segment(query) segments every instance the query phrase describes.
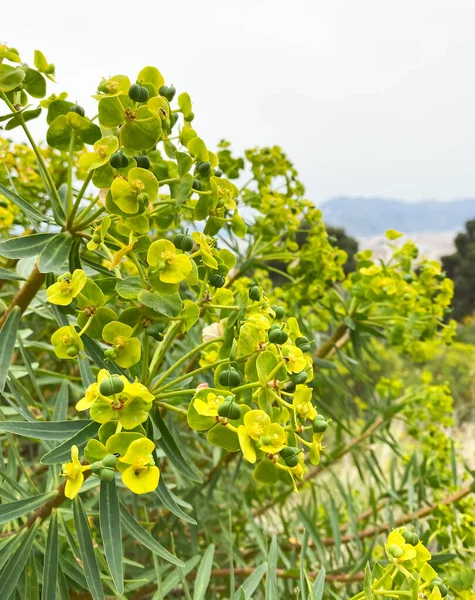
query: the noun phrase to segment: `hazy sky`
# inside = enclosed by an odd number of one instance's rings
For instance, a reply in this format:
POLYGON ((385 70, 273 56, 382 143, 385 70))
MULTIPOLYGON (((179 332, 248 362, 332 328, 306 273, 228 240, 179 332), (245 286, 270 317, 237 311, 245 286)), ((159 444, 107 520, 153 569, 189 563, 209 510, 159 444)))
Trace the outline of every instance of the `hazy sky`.
POLYGON ((280 144, 298 167, 310 198, 318 203, 337 195, 377 195, 413 200, 424 198, 448 199, 475 195, 475 69, 474 0, 193 0, 89 1, 27 0, 2 3, 0 38, 17 47, 23 59, 32 62, 33 50, 38 47, 56 67, 58 85, 48 88, 52 91, 69 91, 71 99, 93 108, 90 98, 102 75, 126 74, 133 78, 144 64, 157 65, 168 82, 191 95, 196 116, 194 126, 211 148, 222 137, 231 140, 237 150, 256 145, 280 144))

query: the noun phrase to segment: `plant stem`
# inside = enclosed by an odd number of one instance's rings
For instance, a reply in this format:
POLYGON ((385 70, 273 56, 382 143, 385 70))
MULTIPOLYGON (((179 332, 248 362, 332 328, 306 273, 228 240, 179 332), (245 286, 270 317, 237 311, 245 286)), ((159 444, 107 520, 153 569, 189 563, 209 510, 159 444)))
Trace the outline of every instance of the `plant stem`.
POLYGON ((72 185, 73 173, 74 151, 74 146, 75 136, 74 131, 71 135, 69 150, 68 159, 67 182, 68 189, 67 192, 67 207, 68 223, 70 222, 69 218, 72 212, 73 206, 73 190, 72 185))
POLYGON ((179 321, 172 324, 168 329, 163 339, 157 347, 151 361, 147 383, 148 387, 150 385, 160 365, 168 350, 173 343, 181 328, 181 322, 179 321))
POLYGON ((167 370, 163 373, 155 384, 155 388, 158 388, 162 382, 166 380, 169 376, 172 373, 197 353, 201 352, 205 348, 212 343, 221 342, 225 339, 221 336, 210 340, 209 340, 197 346, 183 356, 167 370))
POLYGON ((75 217, 80 205, 80 203, 93 176, 93 172, 91 170, 88 174, 82 185, 81 189, 79 191, 75 201, 68 218, 68 228, 72 225, 75 217))

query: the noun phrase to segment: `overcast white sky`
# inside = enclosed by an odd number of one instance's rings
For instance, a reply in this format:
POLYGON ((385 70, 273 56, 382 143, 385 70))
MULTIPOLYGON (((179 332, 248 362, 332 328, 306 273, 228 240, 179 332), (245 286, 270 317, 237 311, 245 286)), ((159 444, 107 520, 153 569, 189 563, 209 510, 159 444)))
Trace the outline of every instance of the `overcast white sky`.
POLYGON ((0 38, 17 47, 23 59, 32 62, 34 48, 39 48, 56 67, 58 85, 49 87, 50 91, 69 91, 71 99, 92 107, 91 95, 102 75, 123 73, 133 77, 146 63, 159 67, 167 82, 192 95, 196 117, 194 126, 211 147, 223 137, 232 141, 237 150, 256 145, 280 144, 298 167, 310 198, 318 203, 336 195, 374 195, 413 200, 424 198, 448 199, 475 195, 475 34, 475 2, 471 0, 184 0, 114 0, 40 1, 2 2, 0 38))

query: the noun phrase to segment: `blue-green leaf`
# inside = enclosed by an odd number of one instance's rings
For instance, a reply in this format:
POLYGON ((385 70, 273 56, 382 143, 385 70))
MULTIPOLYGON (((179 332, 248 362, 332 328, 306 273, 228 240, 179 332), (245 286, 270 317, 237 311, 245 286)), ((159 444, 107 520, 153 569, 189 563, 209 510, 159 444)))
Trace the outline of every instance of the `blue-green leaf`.
POLYGON ((195 582, 193 600, 204 600, 209 585, 210 579, 214 556, 215 547, 212 543, 207 549, 203 557, 198 570, 195 582))
POLYGON ((37 523, 34 525, 23 538, 23 542, 5 566, 0 576, 0 587, 2 600, 8 600, 14 592, 21 575, 25 567, 32 548, 37 529, 37 523))
POLYGON ((69 255, 73 240, 72 235, 68 232, 62 232, 53 237, 46 245, 40 255, 38 268, 41 273, 47 273, 59 271, 67 260, 69 255))
POLYGON ((79 545, 79 552, 83 565, 85 577, 88 584, 89 590, 94 600, 105 600, 101 582, 101 577, 94 550, 93 542, 85 510, 79 495, 73 499, 73 512, 77 538, 79 545))
POLYGON ((40 222, 49 221, 50 219, 37 209, 28 202, 20 197, 15 193, 10 190, 1 184, 0 185, 0 193, 17 206, 31 219, 34 221, 40 222))
POLYGON ((29 513, 35 510, 58 493, 55 490, 47 493, 36 495, 28 498, 5 504, 0 505, 0 525, 20 517, 25 516, 29 513))
POLYGON ((0 332, 0 392, 3 392, 15 344, 18 327, 20 322, 21 310, 19 307, 15 307, 8 316, 0 332))
POLYGON ((175 565, 183 567, 184 563, 172 554, 151 536, 134 518, 122 504, 121 506, 121 519, 124 526, 131 536, 158 556, 175 565))
POLYGON ((56 589, 58 569, 59 554, 58 549, 58 518, 57 513, 54 509, 50 518, 46 543, 43 570, 43 575, 42 600, 56 600, 56 589))
POLYGON ((72 445, 77 445, 80 451, 85 447, 89 439, 93 437, 97 434, 100 424, 95 422, 88 421, 87 425, 70 438, 47 453, 41 458, 40 463, 47 465, 62 463, 70 460, 71 448, 72 445))
POLYGON ((46 245, 56 234, 44 233, 40 233, 36 234, 28 235, 13 238, 0 242, 0 256, 12 259, 19 259, 37 256, 40 254, 46 245))
POLYGON ((174 438, 162 417, 158 408, 153 410, 152 417, 161 435, 159 442, 160 447, 162 448, 168 458, 175 466, 179 471, 194 481, 201 483, 202 479, 199 474, 196 473, 186 461, 174 438))
POLYGON ((85 427, 93 422, 89 420, 75 420, 73 421, 62 421, 50 422, 34 421, 30 422, 20 421, 6 421, 0 422, 0 431, 8 432, 25 437, 44 440, 55 441, 60 441, 68 439, 75 435, 85 427))
POLYGON ((124 589, 123 578, 123 568, 122 545, 121 524, 119 504, 115 480, 109 482, 102 480, 100 486, 100 525, 105 554, 112 578, 119 594, 123 594, 124 589))

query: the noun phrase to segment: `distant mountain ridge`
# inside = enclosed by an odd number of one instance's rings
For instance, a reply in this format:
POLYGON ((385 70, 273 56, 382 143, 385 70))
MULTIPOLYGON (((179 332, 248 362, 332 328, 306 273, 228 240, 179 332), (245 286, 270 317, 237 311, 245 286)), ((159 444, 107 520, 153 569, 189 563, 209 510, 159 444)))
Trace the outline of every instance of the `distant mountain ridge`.
POLYGON ((475 198, 460 199, 448 202, 443 202, 432 200, 427 200, 411 203, 399 200, 371 197, 337 197, 331 199, 320 206, 325 222, 330 225, 344 227, 349 234, 357 237, 383 234, 386 230, 391 228, 406 233, 425 232, 432 233, 462 230, 466 221, 475 218, 475 198))

